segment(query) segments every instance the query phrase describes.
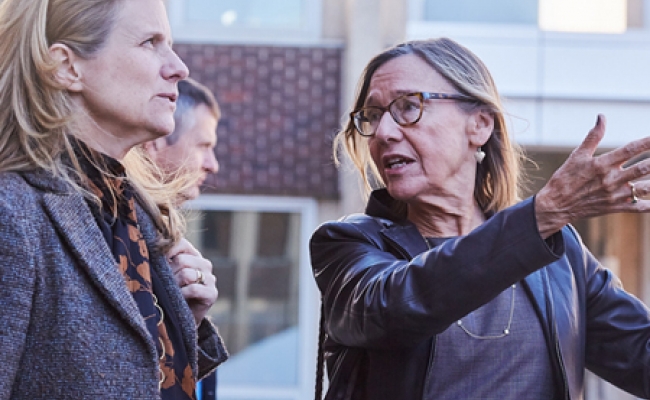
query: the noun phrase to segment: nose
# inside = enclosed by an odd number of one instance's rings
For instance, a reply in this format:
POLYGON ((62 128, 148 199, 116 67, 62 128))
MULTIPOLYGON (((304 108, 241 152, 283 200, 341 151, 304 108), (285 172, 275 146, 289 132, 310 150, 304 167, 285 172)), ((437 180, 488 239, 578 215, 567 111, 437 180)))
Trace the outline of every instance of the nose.
POLYGON ((219 164, 214 153, 214 149, 209 149, 204 157, 203 168, 206 172, 213 173, 217 173, 219 169, 219 164))
POLYGON ((386 111, 382 115, 376 128, 375 133, 373 137, 384 141, 397 140, 402 136, 401 126, 396 122, 390 114, 390 112, 386 111))
POLYGON ((164 66, 162 70, 163 77, 166 79, 172 79, 176 81, 183 80, 189 76, 189 70, 186 65, 174 50, 170 48, 168 59, 164 66))

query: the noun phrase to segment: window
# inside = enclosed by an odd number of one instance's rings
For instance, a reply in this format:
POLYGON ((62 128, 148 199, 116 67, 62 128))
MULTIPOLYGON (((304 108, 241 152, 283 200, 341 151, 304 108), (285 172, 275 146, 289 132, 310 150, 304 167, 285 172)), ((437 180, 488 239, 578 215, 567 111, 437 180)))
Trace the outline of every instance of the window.
POLYGON ((239 42, 316 41, 320 36, 321 0, 169 0, 169 13, 173 34, 177 41, 239 42))
POLYGON ((627 0, 540 0, 539 11, 539 25, 542 30, 553 31, 580 32, 623 33, 627 28, 627 0))
POLYGON ((497 0, 488 2, 481 0, 459 0, 452 2, 441 0, 411 0, 412 16, 414 20, 455 23, 506 24, 537 25, 541 30, 550 31, 603 33, 623 33, 630 27, 638 28, 642 26, 643 4, 642 0, 497 0))
POLYGON ((230 360, 220 367, 218 373, 218 397, 223 400, 250 399, 258 400, 283 398, 297 400, 310 395, 303 388, 311 390, 313 375, 309 372, 315 364, 315 352, 317 317, 312 310, 318 310, 318 302, 307 254, 307 242, 314 228, 315 201, 308 199, 290 199, 220 196, 203 196, 190 204, 193 210, 190 218, 188 239, 194 243, 204 256, 212 261, 220 296, 209 314, 222 336, 231 355, 230 360))
POLYGON ((501 0, 495 1, 473 0, 457 0, 452 2, 445 0, 420 0, 422 3, 424 19, 430 21, 457 22, 491 23, 510 24, 535 24, 537 20, 538 6, 538 0, 501 0))

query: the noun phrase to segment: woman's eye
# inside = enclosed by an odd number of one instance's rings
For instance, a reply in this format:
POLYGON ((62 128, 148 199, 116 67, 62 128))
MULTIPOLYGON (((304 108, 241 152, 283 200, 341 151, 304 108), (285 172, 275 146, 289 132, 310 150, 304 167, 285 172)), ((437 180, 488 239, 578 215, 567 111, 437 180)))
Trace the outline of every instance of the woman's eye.
POLYGON ((373 110, 366 112, 364 115, 369 122, 376 122, 379 118, 379 114, 376 110, 373 110))
POLYGON ((419 104, 415 104, 417 103, 410 101, 406 100, 400 103, 399 105, 399 109, 402 111, 412 111, 419 108, 419 104))

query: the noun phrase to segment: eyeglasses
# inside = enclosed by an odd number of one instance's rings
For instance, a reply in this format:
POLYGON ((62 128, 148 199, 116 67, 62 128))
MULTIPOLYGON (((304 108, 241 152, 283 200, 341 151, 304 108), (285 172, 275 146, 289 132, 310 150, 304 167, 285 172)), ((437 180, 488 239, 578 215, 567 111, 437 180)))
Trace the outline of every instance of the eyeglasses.
POLYGON ((403 95, 396 98, 389 103, 387 107, 373 106, 364 107, 356 111, 351 112, 350 116, 358 133, 362 136, 369 137, 374 136, 383 115, 387 110, 395 122, 401 126, 408 126, 416 124, 420 119, 423 112, 425 100, 440 99, 444 99, 473 102, 477 100, 468 96, 456 94, 421 92, 416 92, 403 95))

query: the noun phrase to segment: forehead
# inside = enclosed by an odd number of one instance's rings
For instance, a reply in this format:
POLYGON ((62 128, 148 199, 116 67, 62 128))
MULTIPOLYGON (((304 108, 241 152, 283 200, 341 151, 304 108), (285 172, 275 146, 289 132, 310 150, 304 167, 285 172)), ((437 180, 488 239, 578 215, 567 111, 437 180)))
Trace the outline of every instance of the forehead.
POLYGON ((216 142, 217 138, 216 130, 218 123, 218 121, 208 107, 202 104, 201 104, 186 111, 184 119, 188 122, 184 124, 184 131, 181 140, 185 137, 187 141, 207 143, 216 142))
POLYGON ((118 9, 117 17, 115 27, 115 31, 124 35, 132 35, 163 34, 170 37, 170 29, 166 11, 164 4, 162 0, 123 0, 118 9))
POLYGON ((407 93, 424 91, 427 92, 448 92, 453 89, 452 85, 430 65, 419 57, 412 54, 408 54, 389 60, 377 69, 371 78, 366 99, 366 102, 391 100, 393 97, 407 93))

